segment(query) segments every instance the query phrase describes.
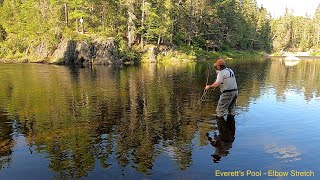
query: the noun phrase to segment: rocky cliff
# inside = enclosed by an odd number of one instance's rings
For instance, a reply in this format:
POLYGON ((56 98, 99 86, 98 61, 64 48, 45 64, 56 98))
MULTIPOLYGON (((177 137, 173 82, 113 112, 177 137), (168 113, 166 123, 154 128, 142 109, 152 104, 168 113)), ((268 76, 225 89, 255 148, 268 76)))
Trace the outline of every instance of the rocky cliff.
POLYGON ((99 39, 95 39, 91 41, 87 40, 76 41, 71 39, 62 39, 57 48, 49 59, 49 63, 64 64, 86 65, 89 64, 113 65, 119 65, 123 63, 117 57, 115 53, 116 51, 115 42, 113 38, 110 38, 105 40, 99 39))

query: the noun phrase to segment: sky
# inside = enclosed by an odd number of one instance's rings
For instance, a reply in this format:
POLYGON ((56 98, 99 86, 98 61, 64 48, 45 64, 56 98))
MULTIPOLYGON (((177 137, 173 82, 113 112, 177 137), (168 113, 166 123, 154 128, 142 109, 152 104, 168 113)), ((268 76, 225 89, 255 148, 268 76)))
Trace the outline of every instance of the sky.
POLYGON ((258 5, 259 7, 262 5, 270 12, 273 17, 279 17, 283 15, 286 7, 288 7, 289 11, 291 8, 293 11, 293 15, 298 16, 305 16, 307 12, 307 14, 312 17, 314 15, 316 7, 320 4, 320 0, 257 0, 258 5))

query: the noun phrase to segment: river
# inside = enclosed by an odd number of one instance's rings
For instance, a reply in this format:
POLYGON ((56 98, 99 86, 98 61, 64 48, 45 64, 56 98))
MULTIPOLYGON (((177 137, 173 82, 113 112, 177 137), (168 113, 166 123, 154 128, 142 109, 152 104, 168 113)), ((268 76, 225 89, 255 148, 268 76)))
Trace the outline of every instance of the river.
POLYGON ((254 175, 273 179, 268 171, 273 170, 285 172, 298 171, 312 171, 315 175, 309 178, 318 179, 320 170, 319 162, 320 124, 320 61, 309 59, 293 62, 286 62, 280 59, 241 59, 227 60, 227 64, 236 74, 239 90, 236 115, 234 120, 218 121, 214 118, 215 110, 220 93, 218 89, 208 91, 205 100, 199 103, 207 78, 208 70, 210 83, 214 81, 215 75, 211 66, 212 62, 184 63, 168 65, 158 64, 145 64, 135 67, 112 68, 101 66, 89 68, 78 68, 41 64, 0 64, 0 179, 156 179, 210 179, 224 174, 229 175, 250 177, 254 175))

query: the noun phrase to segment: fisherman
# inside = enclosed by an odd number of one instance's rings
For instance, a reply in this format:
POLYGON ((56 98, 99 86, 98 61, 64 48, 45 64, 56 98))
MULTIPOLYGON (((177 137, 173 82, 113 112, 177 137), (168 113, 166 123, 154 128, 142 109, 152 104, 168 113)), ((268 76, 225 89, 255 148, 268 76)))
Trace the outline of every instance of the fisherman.
POLYGON ((227 110, 228 110, 228 116, 235 116, 235 108, 238 95, 238 92, 236 80, 234 72, 229 68, 226 67, 226 64, 224 60, 220 58, 214 64, 214 65, 218 70, 216 71, 217 75, 216 81, 212 84, 205 87, 206 90, 220 86, 220 90, 221 92, 220 96, 216 110, 217 113, 216 118, 219 119, 224 119, 224 115, 227 110))

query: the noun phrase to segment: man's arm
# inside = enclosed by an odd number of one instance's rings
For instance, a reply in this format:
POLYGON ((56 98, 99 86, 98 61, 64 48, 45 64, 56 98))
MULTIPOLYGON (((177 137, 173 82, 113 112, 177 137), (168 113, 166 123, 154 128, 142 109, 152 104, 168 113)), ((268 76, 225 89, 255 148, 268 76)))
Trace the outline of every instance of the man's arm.
POLYGON ((214 82, 213 84, 209 85, 208 84, 205 88, 207 91, 209 88, 213 88, 220 87, 218 86, 222 83, 218 82, 214 82))
POLYGON ((223 77, 221 76, 223 76, 220 70, 218 74, 217 73, 217 78, 215 82, 213 84, 209 85, 208 85, 204 88, 207 90, 210 88, 215 88, 220 86, 220 85, 223 81, 223 77))

